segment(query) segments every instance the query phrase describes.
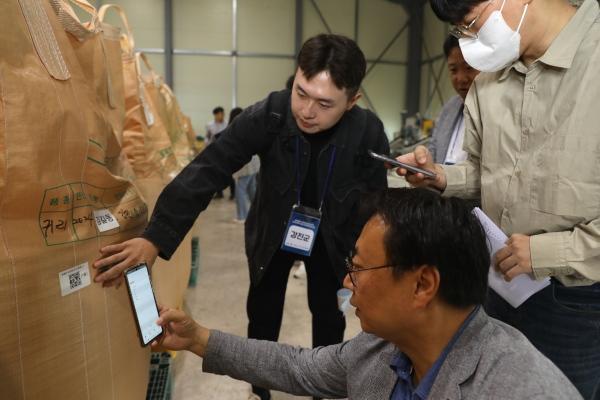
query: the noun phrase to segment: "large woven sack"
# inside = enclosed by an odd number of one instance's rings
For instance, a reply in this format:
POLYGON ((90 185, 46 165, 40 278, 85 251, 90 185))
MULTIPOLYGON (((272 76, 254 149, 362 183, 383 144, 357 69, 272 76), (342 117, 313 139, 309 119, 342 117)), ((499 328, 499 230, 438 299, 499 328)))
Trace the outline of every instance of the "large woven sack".
POLYGON ((156 151, 155 144, 152 140, 147 140, 149 127, 154 123, 154 117, 142 90, 143 84, 136 59, 134 48, 135 42, 126 14, 120 6, 113 4, 104 4, 98 12, 99 19, 103 24, 109 11, 114 11, 122 27, 120 42, 125 104, 125 118, 123 122, 123 131, 122 142, 123 150, 134 171, 136 184, 142 179, 162 182, 163 186, 168 180, 168 174, 163 173, 162 156, 156 151))
POLYGON ((148 128, 146 138, 146 142, 152 151, 152 156, 156 159, 160 166, 161 176, 169 181, 176 176, 176 175, 182 168, 177 162, 167 128, 168 128, 163 109, 162 99, 159 92, 162 79, 155 71, 152 67, 147 58, 143 53, 139 52, 136 55, 136 63, 141 84, 140 89, 140 94, 143 101, 144 111, 148 128))
POLYGON ((177 99, 169 86, 161 79, 158 93, 160 95, 158 99, 159 107, 159 111, 165 123, 171 142, 174 154, 178 164, 179 168, 183 169, 191 161, 193 156, 192 147, 188 139, 187 127, 177 99))
POLYGON ((125 117, 125 105, 123 71, 121 59, 120 30, 108 24, 101 22, 95 8, 85 1, 73 2, 74 6, 89 16, 89 21, 83 23, 79 20, 70 3, 63 0, 51 0, 51 4, 65 30, 69 33, 68 37, 84 73, 89 81, 93 83, 96 93, 98 105, 102 110, 113 134, 106 138, 106 164, 111 173, 131 179, 135 176, 125 154, 121 149, 122 145, 123 125, 125 117))
MULTIPOLYGON (((0 397, 10 399, 138 399, 144 398, 148 377, 149 350, 140 346, 126 289, 105 289, 93 282, 85 286, 100 247, 138 235, 147 221, 147 207, 129 181, 112 174, 106 166, 108 144, 114 135, 110 116, 99 98, 99 89, 92 76, 100 76, 107 67, 100 61, 86 64, 56 16, 50 2, 43 0, 2 0, 0 4, 0 242, 0 323, 4 337, 0 344, 0 397), (97 225, 92 211, 102 211, 103 222, 115 217, 119 227, 101 233, 97 225), (87 69, 91 67, 99 69, 93 74, 87 69)), ((100 35, 94 34, 81 40, 83 47, 102 39, 100 35)), ((78 0, 79 5, 91 7, 86 1, 78 0)))
MULTIPOLYGON (((176 164, 170 138, 158 107, 163 107, 155 83, 162 80, 149 65, 142 54, 136 57, 134 50, 134 38, 126 14, 120 6, 112 4, 106 4, 99 9, 99 20, 105 21, 110 10, 114 12, 123 28, 121 36, 121 55, 123 64, 126 113, 123 137, 123 149, 132 164, 135 174, 134 182, 146 201, 151 212, 160 193, 164 187, 181 167, 176 164), (141 67, 140 62, 147 66, 147 79, 143 80, 140 74, 141 67)), ((168 262, 158 259, 154 265, 152 273, 157 300, 162 304, 172 307, 181 307, 189 277, 191 261, 191 236, 188 235, 168 262)))

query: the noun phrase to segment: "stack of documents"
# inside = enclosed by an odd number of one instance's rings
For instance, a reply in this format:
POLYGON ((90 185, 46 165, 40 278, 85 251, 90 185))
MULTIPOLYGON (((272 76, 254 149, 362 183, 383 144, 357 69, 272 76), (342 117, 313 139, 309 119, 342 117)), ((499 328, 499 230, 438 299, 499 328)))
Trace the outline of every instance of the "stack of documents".
POLYGON ((550 278, 545 278, 542 280, 535 280, 530 274, 523 274, 519 275, 508 282, 504 278, 493 266, 493 257, 495 253, 506 245, 507 237, 481 209, 474 207, 473 212, 478 218, 484 229, 488 239, 488 245, 492 262, 489 272, 489 286, 516 309, 518 307, 530 297, 550 284, 550 278))

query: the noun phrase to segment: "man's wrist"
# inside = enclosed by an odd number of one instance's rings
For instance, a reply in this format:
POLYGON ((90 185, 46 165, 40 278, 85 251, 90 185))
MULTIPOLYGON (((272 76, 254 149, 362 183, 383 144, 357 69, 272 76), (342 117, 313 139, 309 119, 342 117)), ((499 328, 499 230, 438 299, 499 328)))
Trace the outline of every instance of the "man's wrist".
POLYGON ((447 186, 447 182, 444 168, 439 164, 435 164, 434 167, 435 172, 437 176, 436 177, 433 186, 436 189, 441 193, 443 193, 447 186))
POLYGON ((189 350, 200 357, 204 357, 210 336, 210 330, 198 325, 194 337, 193 343, 189 350))

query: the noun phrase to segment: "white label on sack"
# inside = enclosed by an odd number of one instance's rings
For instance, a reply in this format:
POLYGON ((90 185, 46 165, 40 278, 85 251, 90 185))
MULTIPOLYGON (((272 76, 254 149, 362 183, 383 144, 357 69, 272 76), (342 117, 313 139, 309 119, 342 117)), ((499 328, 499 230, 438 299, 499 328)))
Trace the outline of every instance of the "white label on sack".
POLYGON ((117 228, 120 226, 117 220, 108 209, 102 209, 98 210, 94 210, 93 212, 97 227, 100 232, 103 232, 117 228))
POLYGON ((144 114, 147 124, 149 127, 153 125, 155 121, 154 116, 151 110, 150 109, 145 97, 143 93, 143 87, 140 86, 140 98, 144 114))
POLYGON ((154 116, 152 112, 150 110, 148 106, 145 106, 143 107, 146 120, 149 127, 153 125, 155 121, 154 120, 154 116))
POLYGON ((88 261, 83 263, 59 273, 59 279, 61 290, 61 295, 64 296, 68 295, 90 285, 91 281, 88 261))

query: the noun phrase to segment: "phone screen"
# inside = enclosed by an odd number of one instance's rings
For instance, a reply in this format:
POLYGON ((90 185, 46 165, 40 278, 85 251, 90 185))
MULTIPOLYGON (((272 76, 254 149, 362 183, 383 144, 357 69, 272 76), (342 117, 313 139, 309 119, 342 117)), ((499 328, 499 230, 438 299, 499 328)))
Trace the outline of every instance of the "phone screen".
POLYGON ((145 263, 128 269, 125 274, 131 300, 136 317, 141 341, 144 346, 148 345, 150 342, 162 333, 162 327, 156 324, 156 321, 159 317, 158 309, 152 287, 148 269, 145 263))

